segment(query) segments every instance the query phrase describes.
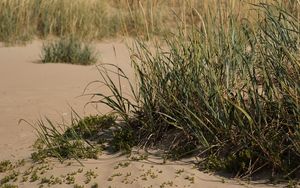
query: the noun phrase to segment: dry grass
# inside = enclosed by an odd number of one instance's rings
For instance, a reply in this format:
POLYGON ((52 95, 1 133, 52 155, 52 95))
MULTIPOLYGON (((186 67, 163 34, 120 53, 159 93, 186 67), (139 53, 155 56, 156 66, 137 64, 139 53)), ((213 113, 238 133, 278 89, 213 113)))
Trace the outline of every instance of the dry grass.
MULTIPOLYGON (((143 1, 127 0, 28 0, 2 0, 0 3, 0 41, 12 42, 29 40, 36 36, 41 37, 45 37, 52 35, 60 37, 70 35, 85 39, 101 39, 105 37, 128 36, 137 36, 147 38, 157 35, 162 36, 178 30, 178 27, 183 28, 185 33, 192 26, 206 27, 204 24, 207 20, 218 17, 220 24, 228 23, 229 16, 232 15, 242 18, 252 16, 255 21, 257 12, 250 10, 250 3, 267 2, 275 2, 270 0, 247 0, 243 1, 229 0, 224 0, 220 1, 214 0, 205 0, 201 1, 191 0, 184 1, 180 0, 171 0, 167 1, 161 0, 147 0, 143 1)), ((296 1, 279 1, 286 6, 290 6, 290 10, 295 12, 300 11, 296 1)))

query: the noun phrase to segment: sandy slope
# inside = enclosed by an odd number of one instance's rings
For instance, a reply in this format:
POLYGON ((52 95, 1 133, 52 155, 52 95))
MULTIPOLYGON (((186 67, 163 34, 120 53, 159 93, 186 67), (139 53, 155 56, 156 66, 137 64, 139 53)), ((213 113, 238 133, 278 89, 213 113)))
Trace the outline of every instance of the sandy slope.
MULTIPOLYGON (((84 104, 88 101, 88 97, 79 97, 82 93, 87 83, 100 78, 95 66, 80 66, 61 64, 43 64, 39 63, 39 55, 42 44, 40 41, 36 41, 31 44, 21 47, 0 47, 0 160, 9 159, 14 161, 25 158, 27 163, 25 167, 20 168, 21 172, 30 166, 30 160, 31 146, 35 138, 31 127, 24 124, 18 125, 19 118, 23 118, 29 121, 33 121, 44 115, 57 121, 68 118, 70 114, 70 105, 82 115, 100 112, 104 113, 108 110, 99 106, 97 110, 91 106, 83 109, 84 104)), ((112 156, 104 154, 99 161, 92 160, 84 161, 84 172, 92 168, 98 175, 96 179, 90 183, 98 182, 100 187, 150 187, 148 186, 158 187, 166 183, 173 181, 173 187, 265 187, 267 185, 261 185, 247 184, 236 181, 225 179, 225 184, 222 177, 213 176, 199 171, 193 168, 191 164, 180 163, 176 164, 161 165, 159 159, 154 159, 157 163, 149 161, 130 161, 130 165, 127 167, 115 169, 118 163, 129 160, 126 157, 112 156), (126 178, 132 183, 127 184, 123 181, 127 173, 132 173, 126 178), (112 179, 114 181, 109 181, 110 177, 117 173, 122 173, 112 179), (179 169, 184 169, 184 173, 176 174, 179 169), (195 177, 194 183, 186 177, 195 177), (143 174, 145 174, 147 180, 143 179, 143 174), (155 174, 151 177, 151 171, 155 174)), ((101 55, 101 63, 113 63, 122 67, 127 73, 131 74, 129 52, 123 42, 105 42, 96 45, 101 55)), ((82 168, 76 163, 70 166, 62 165, 55 162, 51 162, 53 169, 46 173, 46 175, 61 175, 82 168)), ((19 183, 19 187, 37 187, 38 185, 34 183, 19 183)), ((83 184, 84 177, 78 175, 77 179, 79 184, 83 184)), ((66 185, 57 185, 53 187, 69 187, 66 185)), ((0 174, 0 178, 4 176, 4 174, 0 174)), ((172 187, 166 184, 165 187, 172 187)))

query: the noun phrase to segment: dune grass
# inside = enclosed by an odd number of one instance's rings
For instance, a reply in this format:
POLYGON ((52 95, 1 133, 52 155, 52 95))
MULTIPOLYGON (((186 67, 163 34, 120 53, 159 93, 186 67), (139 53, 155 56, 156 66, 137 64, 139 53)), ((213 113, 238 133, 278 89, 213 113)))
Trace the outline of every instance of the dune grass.
POLYGON ((57 41, 46 43, 43 45, 41 57, 43 63, 68 63, 73 64, 88 65, 96 63, 97 59, 97 55, 93 48, 89 45, 84 43, 77 39, 73 37, 68 37, 70 38, 63 38, 57 41))
POLYGON ((146 38, 150 33, 154 33, 159 31, 162 25, 156 19, 161 19, 159 6, 149 5, 150 1, 136 5, 138 6, 127 4, 127 1, 121 1, 121 2, 105 0, 45 0, 4 0, 0 2, 0 41, 15 43, 16 42, 29 40, 35 37, 44 38, 48 36, 53 36, 64 37, 72 35, 84 40, 97 39, 101 39, 104 37, 111 37, 129 35, 129 36, 144 35, 146 38), (151 26, 148 27, 148 21, 146 21, 146 16, 148 17, 150 13, 144 11, 149 8, 148 5, 152 7, 151 11, 152 17, 151 22, 151 26), (155 21, 154 18, 154 11, 155 12, 155 21))
MULTIPOLYGON (((249 11, 250 3, 257 3, 263 0, 248 0, 244 1, 228 0, 202 0, 204 1, 190 0, 185 1, 179 0, 171 0, 167 1, 159 0, 146 0, 142 1, 132 0, 2 0, 0 3, 0 40, 9 43, 13 43, 27 41, 37 37, 44 38, 51 36, 63 37, 74 36, 81 39, 88 40, 98 40, 105 38, 123 36, 136 36, 148 39, 154 36, 164 36, 177 31, 177 27, 182 27, 186 33, 193 25, 202 25, 206 18, 202 17, 202 12, 208 12, 215 13, 218 9, 222 10, 222 23, 228 22, 228 16, 231 10, 235 16, 242 17, 251 13, 254 18, 256 16, 249 11)), ((280 2, 294 12, 298 12, 295 0, 289 1, 285 0, 280 2)), ((275 2, 271 0, 265 0, 262 2, 275 2)))
POLYGON ((100 139, 98 139, 97 134, 102 130, 112 126, 115 124, 115 117, 107 115, 102 117, 98 116, 92 116, 86 117, 82 119, 76 113, 72 113, 72 121, 70 126, 64 125, 58 125, 53 122, 49 119, 45 117, 45 120, 40 120, 33 124, 23 120, 28 124, 34 128, 37 134, 38 138, 34 145, 35 150, 31 156, 34 162, 42 162, 48 157, 53 157, 57 158, 62 162, 68 159, 75 159, 80 163, 79 159, 90 158, 96 159, 103 149, 102 143, 100 139))
MULTIPOLYGON (((296 178, 300 168, 300 44, 300 30, 299 13, 300 5, 298 1, 283 1, 271 3, 245 4, 235 4, 236 1, 224 1, 224 6, 218 8, 217 4, 205 5, 204 12, 195 11, 194 19, 190 23, 183 21, 180 31, 171 38, 166 39, 167 48, 162 49, 159 45, 153 52, 151 47, 140 41, 132 52, 132 62, 136 71, 137 79, 137 90, 121 69, 113 65, 98 65, 102 85, 106 85, 112 94, 106 95, 100 92, 93 95, 94 102, 104 104, 112 108, 120 123, 112 125, 118 131, 113 133, 115 148, 127 150, 134 146, 157 147, 168 153, 169 157, 177 159, 187 156, 198 156, 200 167, 216 170, 226 170, 244 178, 265 170, 270 170, 273 177, 296 178), (124 96, 120 80, 127 81, 131 89, 131 97, 124 96), (119 80, 114 82, 111 74, 117 74, 119 80), (235 11, 238 5, 244 13, 235 11), (249 7, 249 12, 245 13, 244 8, 249 7)), ((53 136, 41 132, 40 136, 47 140, 53 136)), ((39 125, 43 130, 45 125, 41 123, 39 125)))
POLYGON ((217 170, 225 170, 235 173, 240 176, 249 176, 266 169, 270 169, 273 176, 280 175, 284 177, 295 177, 300 169, 300 97, 300 29, 299 16, 280 3, 268 4, 261 3, 252 6, 252 11, 256 11, 258 19, 236 16, 228 11, 227 20, 223 20, 223 10, 216 10, 221 14, 213 14, 209 12, 203 15, 203 25, 187 33, 183 29, 180 35, 166 40, 169 50, 165 51, 158 47, 155 52, 150 51, 150 47, 140 41, 132 56, 138 79, 138 90, 131 89, 134 101, 123 95, 118 83, 111 80, 110 72, 116 72, 121 79, 129 80, 118 67, 100 67, 102 79, 113 94, 108 96, 100 93, 94 96, 102 96, 94 102, 101 102, 111 107, 125 123, 124 130, 132 129, 137 143, 147 147, 163 145, 172 158, 179 158, 190 155, 198 156, 201 160, 201 167, 217 170))

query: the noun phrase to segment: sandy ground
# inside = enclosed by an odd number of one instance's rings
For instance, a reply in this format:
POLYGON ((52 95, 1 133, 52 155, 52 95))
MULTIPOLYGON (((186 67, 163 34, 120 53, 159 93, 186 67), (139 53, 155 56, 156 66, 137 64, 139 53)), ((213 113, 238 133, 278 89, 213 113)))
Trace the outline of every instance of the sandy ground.
MULTIPOLYGON (((31 44, 19 47, 0 47, 0 161, 7 159, 14 161, 21 159, 26 159, 26 165, 17 170, 23 172, 31 166, 30 157, 32 150, 31 146, 36 138, 32 128, 23 123, 19 126, 18 121, 23 118, 31 122, 44 116, 48 117, 61 123, 62 119, 68 120, 70 113, 70 107, 74 108, 80 115, 87 115, 97 113, 106 113, 108 109, 101 107, 88 106, 84 109, 84 105, 88 102, 89 97, 79 97, 82 93, 85 87, 90 82, 99 79, 99 74, 94 66, 84 66, 61 64, 43 64, 39 63, 40 52, 42 44, 42 41, 36 41, 31 44)), ((98 176, 85 186, 98 182, 99 187, 203 187, 213 188, 222 187, 269 187, 268 185, 251 182, 250 184, 236 180, 231 180, 199 171, 190 163, 181 162, 162 164, 162 160, 151 157, 147 160, 138 161, 134 161, 125 156, 111 155, 103 154, 99 160, 91 160, 83 161, 84 167, 75 162, 70 165, 62 164, 51 161, 47 164, 51 167, 43 176, 55 175, 58 177, 83 168, 83 172, 77 173, 75 182, 81 185, 85 185, 84 180, 84 174, 89 170, 93 170, 98 176), (126 166, 121 164, 126 162, 126 166)), ((112 63, 117 65, 124 69, 126 73, 133 75, 130 66, 130 56, 126 46, 122 41, 115 41, 113 42, 104 42, 96 45, 97 50, 101 55, 101 60, 97 63, 112 63)), ((38 182, 26 183, 22 183, 18 180, 15 184, 21 187, 39 187, 38 182)), ((74 187, 63 183, 62 185, 55 185, 52 187, 74 187)), ((0 173, 0 179, 6 174, 0 173)), ((95 89, 104 90, 100 87, 95 89)))

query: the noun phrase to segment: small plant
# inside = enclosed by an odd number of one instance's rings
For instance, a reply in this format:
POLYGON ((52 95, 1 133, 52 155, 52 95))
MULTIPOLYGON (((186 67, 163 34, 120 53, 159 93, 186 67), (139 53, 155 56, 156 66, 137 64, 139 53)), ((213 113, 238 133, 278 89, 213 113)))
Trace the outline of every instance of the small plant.
POLYGON ((192 184, 196 183, 195 182, 195 178, 190 176, 186 176, 185 179, 187 180, 192 184))
POLYGON ((74 184, 75 183, 75 179, 74 175, 68 174, 67 175, 65 179, 65 183, 68 184, 74 184))
POLYGON ((86 184, 90 183, 92 179, 94 179, 98 176, 94 171, 90 170, 86 172, 84 176, 86 177, 85 184, 86 184))
POLYGON ((49 177, 50 178, 44 177, 42 178, 40 184, 47 184, 49 186, 51 185, 62 184, 62 182, 61 178, 57 177, 54 177, 53 175, 49 177))
POLYGON ((114 168, 115 169, 119 169, 119 167, 125 168, 129 166, 130 164, 130 162, 121 162, 117 164, 114 168))
POLYGON ((184 171, 184 169, 178 169, 178 171, 177 169, 175 173, 179 175, 183 173, 184 171))
POLYGON ((2 161, 0 163, 0 173, 3 173, 9 170, 13 169, 13 166, 11 162, 12 161, 6 160, 2 161))
POLYGON ((166 181, 168 182, 163 182, 160 186, 160 188, 171 187, 173 187, 174 184, 173 181, 166 181))
POLYGON ((123 127, 118 129, 114 131, 113 132, 113 138, 111 142, 111 144, 114 150, 117 151, 121 151, 127 153, 129 153, 130 152, 132 147, 136 145, 137 143, 133 130, 129 127, 123 127))
POLYGON ((42 52, 42 62, 45 63, 66 63, 75 64, 88 65, 96 63, 97 59, 97 56, 93 50, 90 46, 81 42, 77 39, 73 37, 69 37, 71 38, 64 38, 54 42, 46 44, 43 45, 42 52))
POLYGON ((11 172, 11 173, 0 180, 0 186, 2 186, 2 185, 7 183, 11 181, 16 182, 20 173, 15 171, 11 172))
POLYGON ((30 182, 34 182, 38 180, 40 177, 38 175, 38 171, 36 168, 32 173, 30 178, 30 182))
MULTIPOLYGON (((46 118, 46 124, 43 120, 38 121, 36 125, 34 125, 28 122, 27 123, 33 127, 37 132, 39 137, 35 144, 35 148, 37 151, 32 153, 31 155, 34 162, 39 162, 43 161, 48 157, 56 157, 62 162, 67 159, 76 159, 76 160, 84 158, 97 158, 97 156, 102 150, 100 146, 96 145, 95 146, 91 144, 86 140, 82 138, 80 134, 75 131, 68 131, 66 135, 62 127, 53 124, 52 121, 46 118)), ((73 119, 75 124, 80 120, 73 119)))

